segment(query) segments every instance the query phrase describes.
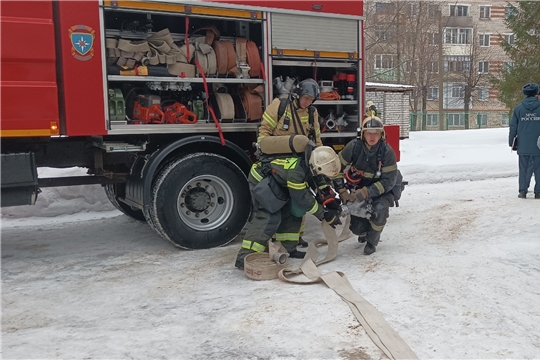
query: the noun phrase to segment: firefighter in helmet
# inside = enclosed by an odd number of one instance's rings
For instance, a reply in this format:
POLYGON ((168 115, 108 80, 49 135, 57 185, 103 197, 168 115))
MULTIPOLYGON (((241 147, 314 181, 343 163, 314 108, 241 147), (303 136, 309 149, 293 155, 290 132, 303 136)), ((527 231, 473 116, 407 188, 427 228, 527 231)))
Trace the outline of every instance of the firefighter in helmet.
POLYGON ((359 243, 365 243, 364 254, 369 255, 375 252, 382 232, 389 216, 389 208, 393 206, 395 201, 393 189, 400 174, 397 168, 396 156, 394 151, 385 140, 385 132, 381 119, 372 115, 363 120, 359 138, 351 141, 340 151, 339 158, 345 171, 340 178, 334 180, 334 185, 344 203, 350 201, 363 204, 370 209, 365 217, 355 216, 351 211, 351 223, 350 228, 353 233, 357 235, 359 243))
POLYGON ((368 100, 366 106, 366 111, 364 115, 364 119, 365 119, 372 116, 376 116, 378 115, 376 107, 373 102, 374 101, 368 100))
POLYGON ((275 233, 275 240, 280 242, 293 258, 303 258, 306 253, 296 250, 303 216, 307 213, 314 215, 320 220, 326 220, 332 227, 340 223, 340 199, 334 197, 333 202, 326 198, 323 205, 316 200, 310 189, 317 190, 316 177, 325 176, 330 179, 340 175, 341 165, 338 157, 332 148, 325 146, 316 147, 311 142, 304 154, 299 154, 276 158, 267 162, 259 161, 252 166, 248 179, 253 201, 253 213, 234 265, 241 270, 244 266, 244 258, 251 253, 265 251, 267 242, 275 233))
MULTIPOLYGON (((316 108, 311 104, 318 99, 320 94, 319 86, 315 80, 309 78, 300 82, 292 95, 286 98, 277 98, 265 109, 259 129, 258 142, 268 136, 299 135, 305 135, 318 146, 322 145, 320 134, 319 116, 316 108)), ((302 223, 301 235, 298 243, 303 247, 309 246, 302 238, 305 226, 305 218, 302 223)))
POLYGON ((293 95, 287 98, 276 98, 272 102, 266 109, 263 115, 261 124, 259 128, 258 141, 267 136, 294 135, 305 135, 318 146, 322 145, 320 134, 320 128, 318 120, 319 116, 316 108, 312 106, 312 103, 319 98, 320 93, 318 84, 312 79, 306 79, 299 83, 293 95))

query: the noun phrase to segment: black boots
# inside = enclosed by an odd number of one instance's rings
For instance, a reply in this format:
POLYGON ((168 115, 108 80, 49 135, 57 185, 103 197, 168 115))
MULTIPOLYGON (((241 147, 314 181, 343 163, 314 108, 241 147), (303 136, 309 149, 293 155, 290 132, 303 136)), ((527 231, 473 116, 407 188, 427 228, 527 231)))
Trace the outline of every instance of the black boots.
POLYGON ((518 197, 519 198, 525 199, 526 198, 526 194, 528 193, 524 192, 519 192, 518 197))
POLYGON ((303 241, 302 237, 299 237, 298 246, 300 246, 304 248, 308 247, 308 243, 304 240, 303 241))
POLYGON ((540 199, 540 193, 535 193, 535 197, 533 198, 537 199, 540 199))
POLYGON ((368 242, 367 241, 364 250, 364 255, 370 255, 376 252, 376 246, 368 242))
POLYGON ((293 252, 289 252, 289 257, 292 258, 302 259, 304 258, 306 253, 301 251, 295 250, 291 251, 293 252))

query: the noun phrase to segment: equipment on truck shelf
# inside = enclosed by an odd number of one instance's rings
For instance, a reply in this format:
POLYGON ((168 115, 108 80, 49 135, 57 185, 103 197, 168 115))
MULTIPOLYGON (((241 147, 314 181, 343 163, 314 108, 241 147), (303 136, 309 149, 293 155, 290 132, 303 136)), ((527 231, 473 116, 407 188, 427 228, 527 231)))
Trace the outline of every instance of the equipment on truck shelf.
POLYGON ((146 124, 157 123, 163 123, 165 114, 161 109, 161 98, 156 95, 136 95, 134 102, 133 113, 132 120, 139 120, 146 124))
POLYGON ((165 123, 172 124, 194 124, 198 121, 197 116, 193 112, 189 111, 187 107, 181 103, 175 102, 174 104, 162 107, 165 115, 165 123))

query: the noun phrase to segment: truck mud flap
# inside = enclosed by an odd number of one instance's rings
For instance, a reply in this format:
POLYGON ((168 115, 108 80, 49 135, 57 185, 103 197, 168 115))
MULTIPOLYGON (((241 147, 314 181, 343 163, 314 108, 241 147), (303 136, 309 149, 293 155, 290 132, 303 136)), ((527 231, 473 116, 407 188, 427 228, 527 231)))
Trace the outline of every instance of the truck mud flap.
POLYGON ((17 206, 22 205, 34 205, 36 201, 39 192, 37 170, 34 155, 34 153, 22 153, 18 154, 1 154, 1 207, 17 206))

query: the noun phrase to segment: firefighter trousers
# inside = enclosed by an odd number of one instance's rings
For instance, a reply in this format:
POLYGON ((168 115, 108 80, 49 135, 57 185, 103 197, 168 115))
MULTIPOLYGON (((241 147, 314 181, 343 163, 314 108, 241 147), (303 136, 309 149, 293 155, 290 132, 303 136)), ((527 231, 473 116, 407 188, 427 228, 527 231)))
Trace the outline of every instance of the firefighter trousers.
POLYGON ((356 235, 366 234, 366 241, 377 247, 382 232, 389 216, 389 208, 393 205, 394 199, 393 195, 389 193, 386 193, 372 200, 373 211, 370 219, 363 218, 351 215, 351 219, 350 230, 356 235))
POLYGON ((295 250, 298 243, 299 235, 302 222, 302 217, 297 217, 292 215, 290 209, 290 202, 285 205, 279 212, 271 213, 258 205, 254 200, 254 212, 250 221, 240 249, 236 259, 236 266, 243 265, 244 258, 249 254, 255 252, 260 253, 266 250, 267 241, 275 234, 276 241, 279 241, 289 253, 295 250))

